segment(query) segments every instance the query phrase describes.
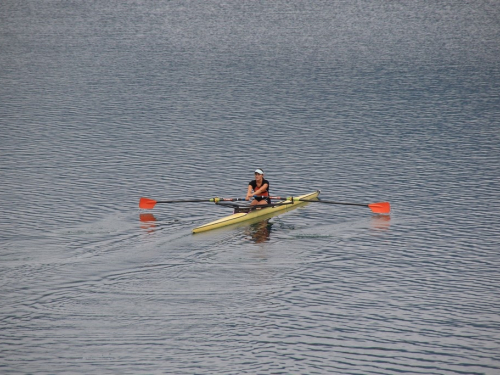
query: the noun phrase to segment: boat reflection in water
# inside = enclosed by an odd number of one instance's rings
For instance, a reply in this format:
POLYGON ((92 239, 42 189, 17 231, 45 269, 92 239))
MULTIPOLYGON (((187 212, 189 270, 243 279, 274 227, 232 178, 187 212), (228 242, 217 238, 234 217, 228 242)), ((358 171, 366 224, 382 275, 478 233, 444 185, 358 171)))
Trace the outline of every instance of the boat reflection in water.
POLYGON ((244 231, 245 235, 249 236, 255 243, 262 243, 270 240, 270 236, 273 224, 269 222, 270 218, 257 223, 252 224, 246 227, 244 231))

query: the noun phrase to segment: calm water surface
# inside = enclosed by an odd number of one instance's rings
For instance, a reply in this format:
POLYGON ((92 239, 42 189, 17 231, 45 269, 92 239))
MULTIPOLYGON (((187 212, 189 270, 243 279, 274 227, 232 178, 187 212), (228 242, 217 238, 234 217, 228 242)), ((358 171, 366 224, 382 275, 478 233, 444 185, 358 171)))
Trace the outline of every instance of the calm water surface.
POLYGON ((371 1, 236 1, 102 1, 4 1, 0 3, 0 374, 136 373, 205 374, 500 374, 500 193, 500 5, 491 1, 371 1), (390 215, 374 215, 366 208, 313 203, 263 222, 196 235, 190 229, 230 213, 209 203, 161 205, 148 212, 137 209, 140 196, 167 199, 242 197, 256 167, 264 168, 274 195, 292 195, 320 189, 323 199, 365 203, 389 200, 393 207, 390 215))

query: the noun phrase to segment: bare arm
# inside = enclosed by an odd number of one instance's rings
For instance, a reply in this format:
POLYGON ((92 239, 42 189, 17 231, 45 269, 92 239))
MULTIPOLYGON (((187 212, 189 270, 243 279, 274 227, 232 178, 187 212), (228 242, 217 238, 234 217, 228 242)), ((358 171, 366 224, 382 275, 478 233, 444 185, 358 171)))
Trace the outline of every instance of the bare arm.
MULTIPOLYGON (((268 186, 268 184, 267 183, 263 184, 260 188, 255 191, 253 195, 257 195, 257 197, 260 193, 261 194, 267 190, 268 186)), ((250 187, 251 189, 251 186, 250 187)))
POLYGON ((252 193, 252 187, 253 186, 249 185, 248 186, 247 194, 245 199, 247 200, 251 200, 249 199, 251 198, 253 194, 252 193))

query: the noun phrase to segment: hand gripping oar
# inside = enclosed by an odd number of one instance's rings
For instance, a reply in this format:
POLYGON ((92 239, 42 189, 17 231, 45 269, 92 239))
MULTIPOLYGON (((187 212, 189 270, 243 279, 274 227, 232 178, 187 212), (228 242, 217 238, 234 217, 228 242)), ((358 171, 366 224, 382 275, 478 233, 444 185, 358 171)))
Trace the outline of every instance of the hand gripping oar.
POLYGON ((316 199, 296 199, 292 197, 277 197, 273 196, 271 197, 264 197, 266 198, 284 200, 311 202, 331 204, 346 205, 359 206, 368 207, 375 213, 386 214, 390 212, 390 202, 381 202, 365 204, 355 203, 339 202, 322 200, 318 198, 316 199))
POLYGON ((184 203, 207 202, 211 202, 215 203, 227 201, 245 201, 245 198, 218 198, 218 197, 207 199, 203 199, 181 200, 175 200, 157 201, 149 198, 141 197, 139 204, 139 208, 146 209, 153 209, 156 204, 167 203, 184 203))

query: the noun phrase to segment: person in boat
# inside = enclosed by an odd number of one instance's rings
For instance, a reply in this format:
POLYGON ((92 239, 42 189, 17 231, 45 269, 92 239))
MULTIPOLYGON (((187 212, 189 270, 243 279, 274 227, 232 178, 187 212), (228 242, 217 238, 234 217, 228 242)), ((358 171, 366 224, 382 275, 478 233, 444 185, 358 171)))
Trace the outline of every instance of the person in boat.
POLYGON ((251 203, 251 205, 271 204, 271 201, 269 197, 269 181, 264 178, 264 171, 260 168, 255 170, 255 179, 250 182, 248 188, 247 194, 245 199, 249 201, 252 197, 256 197, 251 203))

